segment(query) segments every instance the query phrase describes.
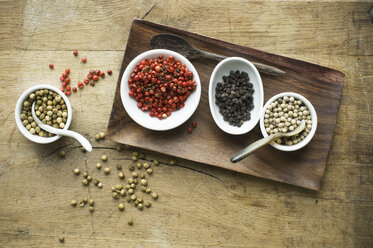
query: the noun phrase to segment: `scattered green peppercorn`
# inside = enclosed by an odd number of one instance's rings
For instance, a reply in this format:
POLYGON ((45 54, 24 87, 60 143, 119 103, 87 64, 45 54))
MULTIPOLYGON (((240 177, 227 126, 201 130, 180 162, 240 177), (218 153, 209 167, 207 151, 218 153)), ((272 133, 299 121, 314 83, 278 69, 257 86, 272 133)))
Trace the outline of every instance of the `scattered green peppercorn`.
POLYGON ((144 202, 143 201, 143 199, 141 198, 137 198, 137 201, 140 203, 144 202))
POLYGON ((117 192, 113 192, 112 195, 113 198, 118 199, 118 193, 117 192))
POLYGON ((63 158, 66 156, 64 155, 66 155, 64 150, 62 150, 59 152, 59 156, 63 158))
POLYGON ((154 160, 153 162, 155 166, 159 166, 159 164, 160 164, 158 160, 154 160))
POLYGON ((86 172, 84 172, 83 175, 84 178, 87 178, 88 177, 88 173, 86 172))
POLYGON ((85 202, 84 201, 80 201, 79 204, 80 207, 84 207, 85 206, 85 202))
POLYGON ((153 172, 151 168, 150 168, 145 171, 149 174, 153 174, 151 173, 153 172))
POLYGON ((88 151, 83 147, 82 146, 81 150, 84 154, 85 153, 88 151))
POLYGON ((94 179, 93 182, 94 185, 99 186, 97 185, 101 182, 97 179, 94 179))
POLYGON ((124 187, 128 190, 130 189, 130 185, 128 184, 124 187))
POLYGON ((100 181, 100 184, 99 182, 97 186, 100 188, 104 187, 103 186, 103 185, 100 181))
POLYGON ((60 236, 58 239, 60 243, 64 243, 65 239, 64 237, 60 236))
POLYGON ((88 182, 91 182, 92 181, 92 177, 91 176, 87 176, 87 178, 86 178, 88 182))
POLYGON ((131 195, 131 197, 130 197, 132 201, 135 201, 137 197, 136 195, 131 195))
POLYGON ((134 165, 130 164, 132 165, 129 165, 128 169, 131 171, 133 171, 135 169, 134 165))
POLYGON ((175 160, 171 160, 170 163, 171 165, 175 165, 176 163, 176 161, 175 160))
POLYGON ((93 213, 95 210, 96 209, 92 206, 90 206, 89 209, 89 211, 93 213))
POLYGON ((99 135, 100 139, 105 139, 105 133, 104 132, 100 132, 99 135))
POLYGON ((88 202, 88 198, 86 196, 83 200, 84 203, 87 203, 88 202))
POLYGON ((98 134, 95 135, 95 140, 98 141, 100 140, 100 135, 98 134))
POLYGON ((100 170, 102 166, 101 163, 97 163, 96 166, 96 168, 100 170))
POLYGON ((80 174, 80 170, 77 168, 73 170, 73 172, 75 175, 79 175, 80 174))
POLYGON ((123 203, 121 203, 118 205, 118 209, 121 211, 123 211, 125 208, 123 203))
POLYGON ((126 194, 125 188, 124 190, 123 188, 120 192, 121 197, 122 196, 125 196, 126 194))
POLYGON ((147 184, 147 180, 145 179, 141 179, 140 184, 144 186, 148 185, 147 184))
POLYGON ((131 184, 135 181, 134 180, 133 178, 129 178, 128 181, 129 184, 131 184))
POLYGON ((129 198, 127 198, 127 202, 129 202, 130 204, 131 200, 130 198, 129 198))
POLYGON ((119 172, 118 175, 119 178, 122 179, 125 177, 124 173, 123 172, 119 172))
POLYGON ((133 182, 130 186, 131 189, 135 189, 136 187, 136 186, 133 182))
POLYGON ((145 162, 143 165, 144 168, 147 169, 150 167, 149 163, 145 162))
POLYGON ((157 193, 152 193, 152 195, 151 195, 153 199, 157 199, 158 197, 157 193))
POLYGON ((146 193, 149 193, 147 194, 151 193, 151 189, 150 188, 146 188, 146 193))
POLYGON ((131 218, 128 222, 128 225, 132 226, 133 224, 133 220, 131 218))
POLYGON ((137 168, 140 169, 142 168, 142 163, 138 162, 136 165, 137 168))
POLYGON ((130 194, 133 194, 134 192, 134 190, 132 188, 128 190, 129 195, 130 194))
POLYGON ((138 184, 138 179, 136 177, 133 181, 134 184, 138 184))
POLYGON ((143 209, 143 204, 141 203, 140 202, 137 206, 138 209, 141 210, 143 209))
POLYGON ((114 187, 119 190, 123 189, 123 185, 122 184, 118 184, 114 187))
POLYGON ((93 206, 95 203, 96 202, 92 199, 91 198, 88 202, 90 206, 93 206))
POLYGON ((144 179, 145 178, 145 174, 143 173, 141 173, 140 176, 141 179, 144 179))
POLYGON ((107 162, 108 158, 107 155, 103 155, 102 154, 101 159, 103 162, 107 162))
POLYGON ((145 186, 141 186, 141 190, 142 192, 146 192, 146 187, 145 186))
POLYGON ((136 172, 132 172, 132 176, 133 178, 137 178, 138 177, 138 173, 136 172))
POLYGON ((144 159, 145 157, 145 155, 141 153, 138 154, 140 155, 136 156, 140 159, 144 159))
POLYGON ((122 165, 118 164, 116 166, 117 170, 122 170, 122 165))
POLYGON ((87 179, 83 179, 82 182, 83 185, 86 186, 88 185, 88 180, 87 179))
POLYGON ((106 168, 108 167, 104 168, 104 173, 108 175, 110 172, 110 168, 106 168))
POLYGON ((76 207, 77 203, 76 200, 71 200, 70 204, 71 206, 76 207))
POLYGON ((138 158, 134 156, 132 157, 132 161, 136 162, 138 158))
POLYGON ((133 151, 132 156, 137 157, 139 153, 138 152, 134 152, 133 151))
POLYGON ((151 202, 146 202, 145 205, 145 207, 150 208, 151 206, 151 202))

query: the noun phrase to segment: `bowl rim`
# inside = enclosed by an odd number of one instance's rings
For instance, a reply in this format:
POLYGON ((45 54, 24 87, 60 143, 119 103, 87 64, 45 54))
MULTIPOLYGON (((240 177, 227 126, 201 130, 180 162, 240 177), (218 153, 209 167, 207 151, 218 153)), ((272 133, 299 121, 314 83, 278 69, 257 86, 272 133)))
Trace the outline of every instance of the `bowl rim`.
POLYGON ((43 144, 48 144, 56 141, 63 136, 57 135, 50 137, 43 137, 36 135, 32 134, 26 129, 21 120, 20 116, 22 109, 23 101, 26 100, 31 93, 37 90, 44 89, 52 90, 59 94, 62 97, 66 104, 68 112, 68 118, 65 126, 62 130, 67 130, 70 126, 72 119, 72 108, 69 100, 67 96, 59 89, 53 86, 46 84, 40 84, 31 87, 25 90, 20 96, 17 101, 15 109, 15 118, 17 126, 20 131, 23 135, 25 137, 29 140, 36 143, 43 144))
POLYGON ((277 99, 281 97, 287 96, 291 96, 300 100, 304 103, 310 112, 312 120, 312 127, 310 133, 300 142, 294 145, 288 146, 283 145, 273 142, 270 143, 270 145, 279 150, 284 151, 295 151, 300 149, 307 145, 312 139, 316 131, 318 122, 316 110, 315 109, 309 100, 305 97, 298 93, 292 92, 283 92, 278 94, 277 94, 272 97, 267 101, 262 110, 260 117, 260 129, 263 136, 265 137, 269 136, 265 130, 264 121, 265 110, 266 110, 269 104, 273 102, 277 99))
POLYGON ((217 64, 214 69, 210 77, 208 93, 210 112, 213 118, 216 125, 223 131, 229 134, 234 135, 240 135, 245 134, 249 132, 256 126, 259 121, 261 112, 263 107, 264 99, 264 89, 262 81, 260 74, 257 69, 252 62, 248 61, 248 60, 241 57, 228 57, 217 64), (235 61, 233 60, 243 62, 249 66, 249 67, 254 73, 258 81, 258 85, 260 90, 259 94, 260 98, 260 108, 258 112, 259 114, 250 120, 253 124, 244 130, 242 127, 236 127, 232 126, 232 129, 227 129, 220 125, 220 122, 217 121, 217 116, 215 115, 214 108, 218 108, 217 107, 213 98, 213 85, 215 76, 219 70, 225 63, 235 61))
POLYGON ((166 49, 151 49, 140 54, 135 57, 128 65, 122 75, 120 89, 120 93, 122 104, 125 110, 130 117, 134 121, 141 126, 148 129, 156 131, 164 131, 168 130, 173 129, 181 125, 189 119, 193 115, 197 108, 199 104, 201 96, 201 82, 197 71, 191 62, 185 57, 179 53, 166 49), (195 80, 197 84, 196 90, 190 95, 185 103, 185 107, 174 112, 182 111, 186 111, 187 106, 189 110, 180 118, 171 120, 167 118, 163 120, 159 120, 158 118, 149 116, 149 112, 145 112, 148 120, 156 119, 158 121, 163 121, 164 125, 158 126, 154 126, 150 121, 144 121, 135 111, 141 111, 137 106, 134 112, 134 110, 126 103, 126 100, 136 102, 133 98, 128 96, 128 92, 126 92, 126 87, 128 90, 128 79, 130 74, 138 62, 144 59, 149 59, 160 55, 169 56, 171 55, 182 62, 193 74, 193 80, 195 80), (193 102, 187 102, 194 93, 196 98, 193 102))

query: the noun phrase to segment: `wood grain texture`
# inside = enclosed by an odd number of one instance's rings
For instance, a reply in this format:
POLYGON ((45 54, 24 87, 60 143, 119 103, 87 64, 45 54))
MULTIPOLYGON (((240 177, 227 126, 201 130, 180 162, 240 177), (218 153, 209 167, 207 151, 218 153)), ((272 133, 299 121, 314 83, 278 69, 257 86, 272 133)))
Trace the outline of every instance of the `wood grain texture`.
MULTIPOLYGON (((367 15, 372 6, 371 1, 326 2, 322 1, 233 1, 219 0, 149 1, 123 0, 103 1, 74 0, 68 1, 34 0, 6 1, 0 0, 0 243, 0 247, 218 247, 346 247, 369 248, 373 246, 373 167, 372 96, 373 65, 372 26, 367 15), (107 177, 93 167, 104 153, 110 157, 107 166, 114 170, 117 162, 127 167, 133 148, 120 153, 115 150, 116 144, 108 140, 98 143, 93 140, 95 134, 106 129, 110 115, 118 76, 132 20, 143 17, 147 20, 230 42, 342 70, 346 75, 336 126, 325 170, 322 189, 316 192, 215 167, 178 159, 176 166, 160 165, 149 182, 161 197, 149 211, 141 213, 126 205, 126 211, 120 214, 116 207, 117 203, 111 199, 109 187, 119 182, 114 173, 107 177), (83 154, 75 141, 65 138, 45 147, 27 141, 16 128, 13 115, 16 100, 25 89, 37 83, 47 83, 58 87, 59 75, 66 67, 70 67, 73 84, 82 79, 90 68, 113 69, 113 77, 107 77, 93 88, 89 87, 70 97, 74 113, 71 128, 91 139, 94 149, 93 154, 83 154), (101 179, 105 185, 102 191, 82 186, 79 178, 73 176, 70 171, 75 168, 91 171, 93 176, 101 179), (96 212, 91 216, 87 209, 71 209, 68 203, 71 199, 90 196, 96 200, 96 212), (74 48, 89 59, 86 65, 81 64, 71 55, 74 48), (57 154, 61 148, 68 153, 65 159, 59 158, 57 154), (132 216, 136 224, 129 229, 126 222, 132 216), (56 238, 61 235, 65 236, 65 244, 60 244, 56 238), (55 63, 55 71, 48 68, 48 63, 55 63)), ((143 150, 149 159, 157 159, 167 163, 172 158, 143 150)))
POLYGON ((217 40, 184 31, 139 20, 135 20, 132 25, 119 77, 111 115, 107 131, 108 135, 113 141, 162 153, 181 158, 212 165, 223 168, 316 190, 320 189, 326 161, 332 138, 344 80, 344 74, 338 71, 308 63, 217 40), (274 95, 283 92, 290 91, 298 93, 306 97, 314 106, 318 116, 317 131, 311 142, 303 149, 289 153, 279 151, 270 146, 264 147, 251 155, 241 162, 233 164, 229 160, 234 154, 249 144, 263 137, 258 126, 252 131, 244 135, 237 136, 226 134, 218 128, 211 116, 208 100, 208 87, 211 74, 217 63, 216 60, 204 59, 197 59, 191 60, 200 77, 202 91, 200 103, 196 111, 188 121, 176 129, 162 132, 147 130, 133 121, 123 108, 120 92, 121 78, 125 69, 132 59, 141 53, 148 50, 150 46, 149 42, 152 37, 161 33, 171 33, 182 37, 195 47, 209 52, 229 56, 236 56, 275 67, 286 72, 286 76, 273 76, 261 73, 263 84, 265 102, 274 95), (192 121, 197 121, 198 127, 191 135, 186 132, 192 121))

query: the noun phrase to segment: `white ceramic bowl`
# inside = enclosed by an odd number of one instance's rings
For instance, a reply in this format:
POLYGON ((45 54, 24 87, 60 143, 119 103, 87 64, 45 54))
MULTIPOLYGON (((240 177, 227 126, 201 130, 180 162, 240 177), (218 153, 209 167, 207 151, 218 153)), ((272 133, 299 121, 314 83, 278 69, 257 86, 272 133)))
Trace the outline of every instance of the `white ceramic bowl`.
POLYGON ((16 105, 15 112, 15 118, 17 126, 21 133, 28 139, 36 143, 43 144, 47 144, 56 141, 63 136, 56 135, 52 137, 42 137, 38 135, 34 135, 29 132, 25 127, 22 122, 20 115, 22 111, 23 103, 28 97, 31 93, 37 90, 44 89, 52 90, 60 95, 64 100, 67 107, 68 112, 68 116, 66 124, 64 130, 68 129, 71 123, 72 117, 72 109, 69 100, 65 94, 60 90, 56 87, 44 84, 40 84, 32 87, 23 92, 19 98, 16 105))
POLYGON ((288 146, 289 145, 283 145, 273 142, 269 143, 271 145, 277 149, 283 151, 294 151, 302 148, 310 142, 314 135, 316 131, 317 127, 317 115, 315 110, 312 104, 303 96, 297 93, 291 92, 284 92, 274 96, 270 99, 267 102, 264 106, 260 117, 260 128, 263 136, 267 138, 268 135, 265 129, 264 123, 264 119, 265 111, 267 108, 269 104, 270 104, 279 98, 286 96, 291 96, 302 101, 308 109, 310 113, 312 122, 312 127, 310 133, 300 142, 296 144, 288 146))
POLYGON ((201 84, 199 76, 196 70, 190 61, 180 54, 170 50, 162 49, 153 49, 145 52, 139 55, 130 62, 123 74, 121 84, 120 92, 123 106, 128 114, 135 122, 144 127, 153 130, 160 131, 169 130, 177 127, 189 119, 195 111, 199 103, 201 95, 201 84), (176 111, 172 112, 170 116, 161 120, 155 117, 149 117, 149 111, 143 111, 137 107, 137 103, 135 99, 129 96, 129 90, 128 81, 130 74, 138 63, 144 59, 153 59, 158 57, 160 55, 167 57, 171 55, 177 60, 180 60, 192 72, 197 85, 196 90, 191 94, 189 96, 185 103, 184 107, 176 111))
POLYGON ((225 132, 230 134, 237 135, 245 134, 254 128, 259 121, 260 113, 262 109, 264 98, 264 94, 262 82, 260 75, 256 68, 252 63, 245 59, 238 57, 231 57, 223 60, 217 65, 212 73, 209 84, 209 100, 210 110, 213 118, 218 127, 225 132), (238 70, 242 71, 247 72, 254 89, 253 100, 254 107, 251 111, 251 119, 243 123, 242 127, 231 126, 228 122, 224 121, 223 116, 219 112, 219 108, 216 104, 215 91, 216 86, 218 83, 223 81, 223 76, 228 76, 231 70, 235 71, 238 70))

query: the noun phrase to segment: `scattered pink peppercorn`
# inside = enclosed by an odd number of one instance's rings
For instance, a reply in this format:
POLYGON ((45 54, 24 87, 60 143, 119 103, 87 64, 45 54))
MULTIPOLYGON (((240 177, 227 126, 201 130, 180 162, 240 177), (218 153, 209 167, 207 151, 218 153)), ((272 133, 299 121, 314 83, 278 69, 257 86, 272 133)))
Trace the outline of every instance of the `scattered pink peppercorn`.
POLYGON ((71 81, 70 78, 66 78, 65 81, 68 85, 71 81))
POLYGON ((78 55, 78 51, 76 50, 73 51, 74 56, 77 56, 78 55))
POLYGON ((108 75, 111 75, 112 74, 112 70, 108 69, 110 70, 107 70, 108 75))
POLYGON ((70 69, 68 67, 66 70, 65 68, 65 73, 68 74, 70 73, 70 69))
POLYGON ((78 82, 78 86, 81 90, 84 86, 82 82, 78 82))
POLYGON ((188 130, 187 130, 189 134, 191 134, 193 130, 191 129, 193 128, 188 128, 188 130))
POLYGON ((64 82, 63 84, 62 82, 62 87, 65 88, 66 88, 67 84, 64 82))
POLYGON ((84 57, 82 57, 81 61, 84 63, 86 63, 87 59, 84 57))
POLYGON ((65 80, 65 78, 61 76, 60 79, 61 82, 64 82, 65 80))
POLYGON ((192 127, 195 128, 197 127, 197 122, 195 121, 192 122, 192 127))
POLYGON ((61 87, 60 89, 63 93, 64 91, 64 87, 61 87))
POLYGON ((100 75, 101 78, 104 78, 105 77, 105 73, 103 72, 101 72, 100 75))
POLYGON ((67 77, 67 73, 63 72, 65 73, 62 73, 62 77, 65 78, 67 77))
POLYGON ((71 90, 71 86, 69 85, 67 85, 66 88, 67 91, 70 91, 71 90))
POLYGON ((97 80, 99 79, 97 75, 93 75, 92 79, 95 81, 99 81, 97 80))
POLYGON ((71 93, 71 91, 66 91, 65 93, 68 97, 71 93))
POLYGON ((85 80, 84 78, 84 84, 87 85, 88 85, 89 81, 90 80, 86 78, 85 80))
POLYGON ((92 68, 89 73, 92 75, 96 74, 95 73, 95 72, 92 68))
POLYGON ((77 92, 77 88, 75 87, 73 87, 72 90, 74 93, 77 92))
POLYGON ((88 79, 92 79, 92 74, 88 74, 87 77, 88 79))
POLYGON ((49 68, 52 69, 54 68, 54 64, 49 64, 49 68))
POLYGON ((100 70, 96 70, 95 74, 98 76, 100 75, 101 71, 100 70))

